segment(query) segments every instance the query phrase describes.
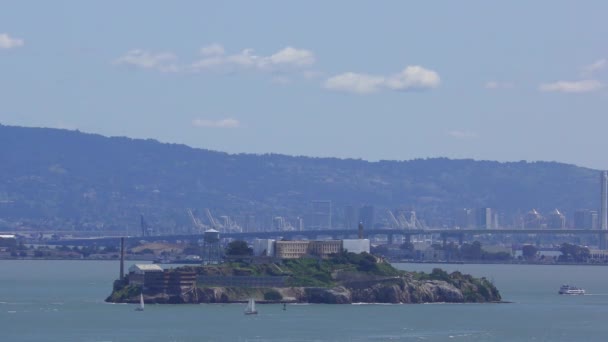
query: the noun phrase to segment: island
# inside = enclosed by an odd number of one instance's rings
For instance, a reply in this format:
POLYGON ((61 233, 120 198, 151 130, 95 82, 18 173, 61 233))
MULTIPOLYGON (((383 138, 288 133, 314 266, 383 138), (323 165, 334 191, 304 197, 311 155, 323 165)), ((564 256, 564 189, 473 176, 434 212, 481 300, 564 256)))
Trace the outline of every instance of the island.
POLYGON ((448 273, 436 267, 431 273, 401 271, 382 259, 367 253, 359 254, 344 252, 325 258, 307 257, 281 260, 252 258, 236 258, 220 264, 195 266, 189 265, 163 270, 160 266, 151 264, 133 265, 125 276, 114 282, 113 292, 105 301, 116 303, 138 303, 142 293, 146 303, 170 304, 191 303, 230 303, 245 302, 252 297, 259 303, 315 303, 338 304, 363 303, 478 303, 501 302, 501 296, 496 287, 486 278, 477 278, 458 272, 448 273))

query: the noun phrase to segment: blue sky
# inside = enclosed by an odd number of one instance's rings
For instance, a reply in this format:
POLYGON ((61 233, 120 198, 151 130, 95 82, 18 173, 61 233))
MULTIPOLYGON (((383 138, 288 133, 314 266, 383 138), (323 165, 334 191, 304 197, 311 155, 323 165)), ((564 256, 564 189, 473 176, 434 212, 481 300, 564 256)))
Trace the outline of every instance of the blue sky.
POLYGON ((484 159, 504 161, 552 160, 608 170, 606 147, 608 120, 608 2, 602 1, 457 1, 383 1, 379 2, 327 1, 180 1, 166 2, 144 1, 4 1, 0 13, 0 124, 67 128, 113 136, 148 138, 222 151, 359 158, 370 160, 439 157, 484 159))

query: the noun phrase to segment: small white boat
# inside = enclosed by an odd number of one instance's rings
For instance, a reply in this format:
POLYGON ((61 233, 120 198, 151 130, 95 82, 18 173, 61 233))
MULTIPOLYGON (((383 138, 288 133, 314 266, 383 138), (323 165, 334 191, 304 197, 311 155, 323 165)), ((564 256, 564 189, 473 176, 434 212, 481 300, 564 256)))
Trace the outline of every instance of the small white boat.
POLYGON ((560 288, 558 292, 559 294, 564 295, 583 295, 585 294, 585 290, 577 287, 564 284, 560 288))
POLYGON ((253 298, 250 298, 245 309, 244 314, 247 315, 257 314, 258 313, 256 309, 255 308, 255 302, 253 298))
POLYGON ((140 296, 140 303, 138 307, 136 307, 135 311, 144 311, 144 302, 143 293, 141 293, 140 296))

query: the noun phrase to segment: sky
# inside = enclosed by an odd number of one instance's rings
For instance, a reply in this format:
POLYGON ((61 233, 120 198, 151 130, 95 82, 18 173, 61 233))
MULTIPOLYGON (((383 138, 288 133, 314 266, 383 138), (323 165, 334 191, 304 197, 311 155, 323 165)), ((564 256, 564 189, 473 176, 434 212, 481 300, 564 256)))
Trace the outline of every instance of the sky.
POLYGON ((144 138, 233 153, 275 153, 324 157, 359 158, 372 161, 440 157, 506 161, 555 161, 608 170, 608 26, 606 1, 300 1, 1 1, 0 6, 0 125, 64 128, 105 135, 144 138))

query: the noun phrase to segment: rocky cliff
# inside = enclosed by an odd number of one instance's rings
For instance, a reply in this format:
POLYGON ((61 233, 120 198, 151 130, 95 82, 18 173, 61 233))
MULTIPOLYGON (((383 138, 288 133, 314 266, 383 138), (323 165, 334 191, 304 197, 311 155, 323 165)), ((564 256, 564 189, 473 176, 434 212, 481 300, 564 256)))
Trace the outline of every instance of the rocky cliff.
MULTIPOLYGON (((396 270, 389 264, 377 260, 370 256, 357 257, 347 256, 346 259, 286 261, 280 264, 253 265, 235 264, 183 268, 189 272, 195 271, 198 275, 218 274, 237 277, 263 276, 274 277, 281 276, 290 278, 287 285, 280 287, 235 286, 208 285, 197 283, 190 286, 154 291, 144 290, 145 300, 149 303, 220 303, 243 302, 250 298, 254 298, 259 302, 282 302, 342 304, 357 303, 433 303, 437 302, 464 303, 501 302, 501 296, 495 286, 485 278, 476 278, 456 272, 450 274, 440 269, 435 269, 430 273, 409 272, 396 270), (261 273, 271 271, 272 275, 261 273)), ((106 301, 138 303, 141 285, 116 284, 112 294, 106 301)))

